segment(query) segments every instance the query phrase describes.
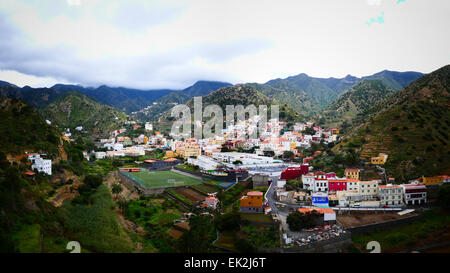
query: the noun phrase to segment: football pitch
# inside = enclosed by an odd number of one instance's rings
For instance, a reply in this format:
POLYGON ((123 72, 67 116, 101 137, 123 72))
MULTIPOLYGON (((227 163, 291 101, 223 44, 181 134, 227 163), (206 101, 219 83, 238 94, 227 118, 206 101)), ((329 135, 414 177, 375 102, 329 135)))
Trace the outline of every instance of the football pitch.
POLYGON ((145 188, 163 188, 170 187, 187 186, 201 184, 202 182, 200 178, 195 178, 181 174, 170 171, 154 171, 142 170, 141 172, 137 172, 131 173, 127 172, 123 172, 123 174, 142 185, 145 188))

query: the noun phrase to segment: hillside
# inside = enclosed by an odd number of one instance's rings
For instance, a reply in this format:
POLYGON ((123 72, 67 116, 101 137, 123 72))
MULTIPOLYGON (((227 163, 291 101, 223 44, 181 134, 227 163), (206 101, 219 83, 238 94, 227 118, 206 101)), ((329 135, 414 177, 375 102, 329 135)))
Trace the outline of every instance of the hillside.
POLYGON ((433 175, 450 172, 450 152, 448 144, 448 133, 450 126, 450 113, 449 109, 450 103, 450 64, 417 80, 401 91, 378 104, 371 111, 375 113, 367 122, 354 129, 344 136, 340 144, 334 147, 335 152, 345 147, 355 148, 359 150, 362 158, 367 159, 381 152, 389 153, 389 158, 386 166, 389 175, 393 175, 401 181, 405 181, 423 175, 433 175))
POLYGON ((423 74, 416 72, 397 72, 385 70, 370 76, 360 78, 349 75, 343 78, 319 78, 311 77, 303 73, 296 76, 292 76, 284 79, 277 79, 266 82, 263 86, 268 86, 275 89, 261 89, 260 91, 269 96, 289 105, 293 109, 302 114, 310 117, 320 112, 337 99, 341 93, 362 81, 368 79, 378 79, 395 91, 402 89, 410 83, 422 76, 423 74))
POLYGON ((141 112, 133 113, 133 116, 139 120, 144 121, 154 121, 158 120, 161 116, 175 105, 178 104, 184 104, 191 98, 199 96, 203 96, 208 94, 218 89, 224 87, 232 85, 224 82, 198 81, 193 85, 183 90, 179 91, 174 91, 158 99, 144 110, 141 112))
POLYGON ((324 120, 320 123, 325 125, 325 127, 341 127, 342 123, 347 123, 348 125, 357 124, 360 120, 368 115, 369 109, 382 100, 395 93, 392 89, 387 86, 382 80, 364 80, 343 93, 318 116, 324 120))
POLYGON ((56 125, 61 129, 68 128, 73 132, 75 127, 82 126, 90 135, 103 135, 111 130, 117 129, 126 119, 126 115, 123 113, 110 106, 104 105, 78 92, 69 92, 55 100, 42 110, 42 115, 56 125))
POLYGON ((0 141, 2 145, 0 145, 0 151, 9 154, 18 155, 22 154, 26 151, 33 152, 42 152, 53 158, 57 158, 61 155, 59 150, 60 140, 57 130, 53 127, 47 124, 36 110, 19 99, 13 99, 0 97, 0 141))
MULTIPOLYGON (((202 104, 203 108, 209 105, 214 104, 218 105, 222 108, 225 122, 226 108, 227 105, 231 105, 235 106, 240 105, 247 106, 253 104, 258 108, 259 105, 267 105, 268 109, 268 118, 270 118, 270 105, 279 105, 280 120, 288 122, 293 122, 302 119, 299 115, 288 106, 268 97, 251 86, 246 84, 239 84, 232 86, 221 88, 207 95, 202 97, 202 104)), ((170 109, 160 117, 157 124, 158 130, 168 131, 172 124, 173 118, 170 117, 171 113, 170 109)), ((190 99, 186 104, 191 109, 191 113, 194 114, 194 99, 190 99)))
POLYGON ((224 82, 206 81, 197 81, 195 84, 181 91, 189 97, 203 96, 207 95, 211 92, 223 87, 231 86, 232 84, 224 82))

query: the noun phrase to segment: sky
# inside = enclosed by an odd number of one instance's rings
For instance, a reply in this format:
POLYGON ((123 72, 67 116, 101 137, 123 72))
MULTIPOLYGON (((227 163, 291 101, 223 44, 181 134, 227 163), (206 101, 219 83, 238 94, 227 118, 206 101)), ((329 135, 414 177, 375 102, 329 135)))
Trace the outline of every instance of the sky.
POLYGON ((57 83, 67 83, 91 86, 107 85, 143 89, 169 88, 182 89, 200 80, 211 80, 235 83, 255 82, 263 83, 276 78, 283 78, 303 73, 316 77, 344 77, 349 74, 360 77, 373 74, 382 70, 431 72, 450 63, 450 0, 263 0, 145 0, 0 0, 0 79, 20 86, 49 87, 57 83))

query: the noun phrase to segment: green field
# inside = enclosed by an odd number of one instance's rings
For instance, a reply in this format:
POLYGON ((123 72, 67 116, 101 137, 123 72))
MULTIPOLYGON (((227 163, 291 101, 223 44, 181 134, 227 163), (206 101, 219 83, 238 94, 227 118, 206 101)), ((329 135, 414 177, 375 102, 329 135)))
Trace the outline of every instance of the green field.
POLYGON ((202 182, 200 178, 195 178, 181 174, 170 171, 150 171, 144 170, 144 171, 132 173, 124 172, 123 174, 127 176, 140 184, 146 188, 159 188, 170 187, 187 186, 201 184, 202 182))

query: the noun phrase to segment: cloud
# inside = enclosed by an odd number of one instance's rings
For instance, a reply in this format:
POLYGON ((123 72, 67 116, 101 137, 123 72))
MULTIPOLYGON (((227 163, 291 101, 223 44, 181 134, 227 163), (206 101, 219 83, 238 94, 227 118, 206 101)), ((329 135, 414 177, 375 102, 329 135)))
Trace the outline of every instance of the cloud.
POLYGON ((193 1, 159 0, 82 0, 70 3, 62 0, 1 0, 0 5, 0 70, 16 71, 28 75, 93 86, 101 84, 139 88, 182 88, 199 80, 217 80, 235 82, 265 82, 271 79, 293 75, 304 72, 314 76, 344 76, 350 73, 359 76, 367 75, 385 69, 430 71, 447 62, 449 39, 445 34, 450 20, 446 13, 450 5, 450 0, 434 0, 433 4, 423 1, 412 1, 401 8, 396 4, 396 0, 382 1, 340 1, 332 0, 312 1, 282 0, 275 2, 271 0, 232 0, 222 1, 200 0, 193 1), (389 27, 373 27, 367 32, 367 25, 383 24, 385 17, 379 15, 382 10, 389 18, 389 27), (392 44, 408 44, 408 47, 392 47, 392 44))
POLYGON ((70 6, 80 6, 81 4, 81 0, 67 0, 67 4, 70 6))
POLYGON ((27 37, 6 20, 4 16, 0 16, 0 31, 5 39, 0 40, 0 70, 13 70, 26 74, 42 77, 52 77, 75 83, 92 86, 104 84, 115 86, 124 86, 138 88, 183 88, 199 79, 212 80, 234 79, 231 75, 209 68, 209 64, 219 64, 246 54, 251 54, 272 46, 270 42, 263 39, 241 39, 223 43, 217 42, 195 43, 183 47, 170 50, 153 52, 149 51, 143 54, 124 56, 110 56, 110 55, 85 58, 77 52, 76 48, 68 45, 60 44, 49 46, 27 46, 27 37))
POLYGON ((382 2, 382 0, 367 0, 367 4, 373 6, 380 6, 382 2))

